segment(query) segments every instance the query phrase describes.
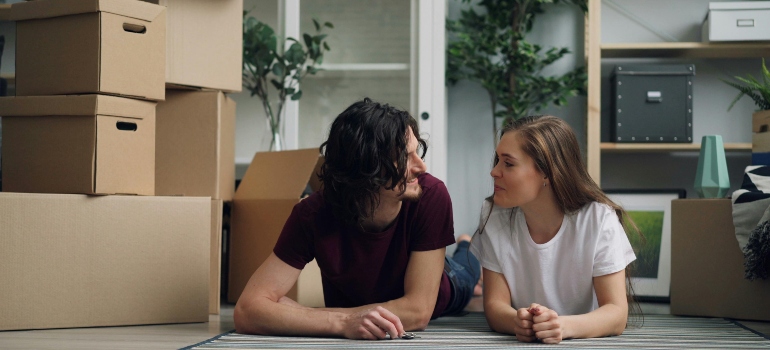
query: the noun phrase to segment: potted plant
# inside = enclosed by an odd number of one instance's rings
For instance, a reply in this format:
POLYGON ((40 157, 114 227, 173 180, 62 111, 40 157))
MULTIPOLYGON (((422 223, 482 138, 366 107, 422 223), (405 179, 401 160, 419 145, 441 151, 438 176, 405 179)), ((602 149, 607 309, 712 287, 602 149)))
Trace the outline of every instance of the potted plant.
POLYGON ((728 111, 744 96, 749 96, 754 102, 758 109, 753 115, 753 128, 755 133, 768 131, 767 126, 768 122, 765 120, 770 119, 770 72, 766 67, 764 59, 762 59, 762 80, 761 82, 749 74, 745 78, 737 76, 735 77, 739 82, 723 80, 727 84, 739 90, 739 93, 729 106, 728 111), (764 125, 764 130, 760 127, 764 125))
MULTIPOLYGON (((459 20, 447 20, 446 26, 448 34, 447 63, 446 77, 448 84, 454 84, 463 79, 479 82, 489 95, 493 113, 495 140, 497 133, 497 118, 516 119, 526 116, 552 103, 558 106, 566 105, 567 97, 585 93, 587 77, 585 67, 579 67, 561 76, 544 76, 540 73, 544 68, 570 53, 567 48, 551 48, 544 51, 543 47, 527 42, 524 37, 532 29, 535 16, 544 12, 544 5, 548 3, 558 3, 560 0, 481 0, 475 4, 485 9, 483 13, 477 12, 471 7, 462 11, 459 20)), ((587 0, 561 0, 572 3, 587 11, 587 0)), ((462 0, 468 4, 472 0, 462 0)))
POLYGON ((288 48, 284 48, 284 40, 279 40, 271 27, 253 17, 248 15, 249 11, 244 11, 243 32, 243 85, 252 95, 260 97, 267 119, 267 123, 271 132, 271 139, 270 150, 282 150, 282 118, 287 97, 298 101, 302 96, 302 91, 299 87, 300 82, 308 74, 315 74, 320 70, 318 67, 323 61, 324 50, 329 52, 330 48, 325 39, 327 35, 322 33, 322 27, 333 28, 332 23, 326 22, 322 26, 315 18, 313 21, 317 34, 313 35, 304 32, 302 42, 290 37, 286 38, 285 43, 290 44, 288 48), (277 90, 277 98, 271 98, 268 91, 271 86, 277 90))

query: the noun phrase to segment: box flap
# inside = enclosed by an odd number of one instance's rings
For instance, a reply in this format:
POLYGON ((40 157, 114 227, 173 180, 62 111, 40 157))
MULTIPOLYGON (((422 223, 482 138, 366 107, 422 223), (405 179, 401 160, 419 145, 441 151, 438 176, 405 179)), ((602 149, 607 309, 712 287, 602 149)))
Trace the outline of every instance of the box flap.
POLYGON ((109 0, 37 0, 24 2, 16 3, 11 6, 10 19, 14 21, 47 18, 94 12, 106 12, 151 22, 165 9, 165 7, 141 1, 109 0))
POLYGON ((0 116, 75 116, 102 115, 143 119, 155 115, 155 102, 137 100, 105 95, 97 95, 76 95, 40 96, 0 97, 0 116))
POLYGON ((315 175, 313 171, 317 166, 320 155, 318 149, 309 149, 275 152, 262 152, 256 153, 235 194, 235 200, 250 199, 298 199, 310 180, 315 175))
POLYGON ((0 20, 5 21, 10 20, 10 13, 11 5, 9 4, 0 4, 0 20))

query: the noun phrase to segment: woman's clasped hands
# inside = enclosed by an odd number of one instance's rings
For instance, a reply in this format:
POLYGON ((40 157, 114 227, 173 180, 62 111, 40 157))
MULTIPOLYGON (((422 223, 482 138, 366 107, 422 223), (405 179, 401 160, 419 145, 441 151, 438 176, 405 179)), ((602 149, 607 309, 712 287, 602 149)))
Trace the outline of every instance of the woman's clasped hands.
POLYGON ((517 339, 522 342, 533 342, 540 339, 543 343, 558 344, 563 338, 563 327, 562 320, 556 312, 534 302, 529 308, 518 308, 514 322, 514 328, 517 339))

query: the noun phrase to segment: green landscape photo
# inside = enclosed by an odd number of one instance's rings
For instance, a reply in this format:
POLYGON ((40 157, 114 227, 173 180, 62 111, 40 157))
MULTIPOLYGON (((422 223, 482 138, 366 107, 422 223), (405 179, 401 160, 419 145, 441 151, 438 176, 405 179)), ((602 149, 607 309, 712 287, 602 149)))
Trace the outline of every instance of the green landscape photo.
POLYGON ((629 239, 636 255, 637 259, 632 263, 633 269, 633 277, 648 278, 657 278, 660 258, 661 245, 664 216, 664 210, 658 211, 628 211, 629 216, 637 226, 644 236, 644 241, 635 235, 629 235, 629 239))

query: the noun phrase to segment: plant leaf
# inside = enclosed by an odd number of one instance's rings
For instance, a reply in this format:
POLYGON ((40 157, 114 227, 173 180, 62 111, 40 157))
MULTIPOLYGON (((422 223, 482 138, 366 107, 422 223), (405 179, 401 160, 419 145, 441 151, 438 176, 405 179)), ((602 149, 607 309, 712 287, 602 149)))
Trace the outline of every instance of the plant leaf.
POLYGON ((281 64, 275 64, 272 69, 273 74, 274 74, 279 77, 283 77, 284 75, 284 66, 281 64))
POLYGON ((291 95, 291 100, 295 101, 300 99, 302 96, 302 91, 300 90, 295 93, 291 95))

